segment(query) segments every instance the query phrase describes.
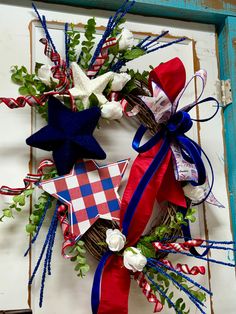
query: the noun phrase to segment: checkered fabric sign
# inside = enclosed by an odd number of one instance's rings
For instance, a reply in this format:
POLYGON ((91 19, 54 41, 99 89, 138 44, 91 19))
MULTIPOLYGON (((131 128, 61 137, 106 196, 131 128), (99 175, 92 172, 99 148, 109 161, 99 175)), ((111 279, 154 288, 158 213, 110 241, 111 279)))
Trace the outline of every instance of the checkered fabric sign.
POLYGON ((125 160, 103 166, 100 166, 91 160, 85 161, 81 160, 76 163, 70 174, 47 181, 42 181, 39 185, 42 189, 68 206, 69 214, 69 221, 71 229, 71 233, 76 237, 76 240, 86 232, 98 218, 101 218, 111 220, 119 220, 120 203, 120 199, 117 191, 124 173, 128 164, 128 160, 125 160))

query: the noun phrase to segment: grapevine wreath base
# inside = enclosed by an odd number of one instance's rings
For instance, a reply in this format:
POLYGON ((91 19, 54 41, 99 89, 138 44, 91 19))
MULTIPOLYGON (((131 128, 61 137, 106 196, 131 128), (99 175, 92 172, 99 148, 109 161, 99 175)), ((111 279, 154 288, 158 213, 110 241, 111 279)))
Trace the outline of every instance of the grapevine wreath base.
POLYGON ((34 206, 26 230, 32 237, 26 256, 36 240, 48 211, 52 212, 52 218, 42 250, 29 281, 31 285, 44 257, 44 263, 39 303, 42 307, 46 274, 51 274, 51 263, 53 248, 58 221, 63 234, 62 255, 75 263, 75 270, 82 278, 90 268, 86 259, 86 250, 99 261, 94 277, 91 300, 93 314, 127 314, 130 280, 136 280, 144 297, 154 305, 154 312, 161 312, 165 303, 177 313, 189 314, 183 298, 175 298, 171 288, 179 290, 193 303, 201 313, 205 313, 204 302, 211 292, 194 280, 194 276, 205 274, 205 266, 191 266, 179 263, 175 266, 171 261, 171 255, 178 254, 235 268, 233 263, 214 260, 206 256, 210 249, 234 251, 233 242, 192 239, 189 225, 195 221, 193 206, 205 202, 222 207, 212 193, 214 175, 210 160, 200 146, 186 135, 195 121, 205 122, 213 118, 219 110, 219 102, 213 97, 201 98, 206 82, 207 75, 205 70, 198 70, 187 83, 184 65, 180 59, 175 58, 142 73, 128 69, 128 61, 184 40, 185 37, 162 45, 158 40, 169 32, 154 37, 148 36, 135 45, 133 35, 125 26, 125 15, 135 2, 125 1, 121 8, 110 18, 99 43, 95 47, 96 22, 94 18, 88 20, 84 28, 85 39, 81 42, 79 32, 71 25, 65 24, 65 59, 59 55, 48 30, 46 19, 33 7, 45 32, 45 36, 40 41, 44 47, 44 53, 52 62, 51 66, 36 63, 35 73, 30 74, 25 67, 13 66, 12 81, 19 85, 20 96, 16 99, 1 97, 0 101, 12 109, 31 105, 46 121, 47 125, 26 139, 26 143, 30 146, 52 152, 52 159, 45 159, 40 162, 36 174, 29 174, 24 178, 24 188, 1 187, 0 194, 13 195, 12 204, 4 210, 1 219, 12 216, 15 209, 20 211, 27 197, 32 196, 36 185, 43 190, 34 206), (132 163, 129 177, 122 199, 118 194, 119 186, 130 160, 127 159, 100 166, 93 159, 106 159, 106 154, 92 133, 99 126, 99 120, 104 119, 113 124, 124 116, 139 121, 139 126, 133 140, 132 146, 138 155, 132 163), (180 109, 179 104, 192 79, 199 79, 202 83, 202 91, 196 100, 180 109), (194 120, 190 115, 191 109, 199 105, 214 103, 216 110, 210 118, 194 120), (150 225, 150 220, 155 202, 158 202, 158 215, 150 225), (150 135, 146 143, 140 144, 146 131, 150 135), (207 162, 211 173, 209 178, 202 159, 207 162))

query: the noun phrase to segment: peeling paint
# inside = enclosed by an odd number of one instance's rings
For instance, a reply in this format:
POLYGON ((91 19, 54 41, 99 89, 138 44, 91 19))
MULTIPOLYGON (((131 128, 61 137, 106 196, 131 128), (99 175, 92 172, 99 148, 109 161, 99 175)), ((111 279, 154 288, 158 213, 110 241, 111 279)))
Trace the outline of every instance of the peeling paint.
POLYGON ((236 5, 235 0, 224 0, 226 1, 220 0, 205 0, 201 1, 196 1, 199 2, 199 5, 206 6, 207 8, 211 8, 217 10, 225 10, 227 6, 232 10, 236 10, 236 5))

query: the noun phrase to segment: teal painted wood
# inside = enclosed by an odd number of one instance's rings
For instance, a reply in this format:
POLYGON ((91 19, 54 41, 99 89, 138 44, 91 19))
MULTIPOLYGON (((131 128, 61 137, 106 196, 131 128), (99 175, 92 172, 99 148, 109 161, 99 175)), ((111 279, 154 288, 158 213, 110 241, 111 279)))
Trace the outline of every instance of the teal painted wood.
POLYGON ((235 241, 236 239, 236 17, 227 17, 225 23, 219 31, 219 44, 220 66, 220 73, 221 79, 231 79, 231 85, 233 96, 233 103, 224 109, 224 127, 226 150, 226 162, 228 175, 229 197, 231 210, 232 226, 235 241))
MULTIPOLYGON (((172 18, 191 21, 195 21, 207 23, 218 24, 222 23, 227 16, 236 16, 236 0, 136 0, 136 3, 130 12, 137 14, 172 18)), ((49 2, 91 8, 97 8, 106 10, 116 10, 123 2, 123 0, 60 0, 44 0, 44 2, 49 2)))

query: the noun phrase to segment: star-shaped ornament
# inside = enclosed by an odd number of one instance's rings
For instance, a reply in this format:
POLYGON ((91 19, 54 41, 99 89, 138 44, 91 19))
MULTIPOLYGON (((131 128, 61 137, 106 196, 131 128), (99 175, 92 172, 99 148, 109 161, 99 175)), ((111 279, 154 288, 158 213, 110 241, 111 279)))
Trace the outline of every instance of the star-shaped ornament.
POLYGON ((63 203, 68 206, 69 220, 71 230, 69 231, 76 237, 76 241, 100 218, 119 221, 120 212, 120 199, 117 191, 128 164, 129 160, 125 160, 100 166, 95 162, 91 160, 86 161, 80 160, 75 165, 70 174, 46 181, 42 181, 39 185, 42 189, 63 203))
POLYGON ((71 63, 71 67, 73 75, 74 87, 69 90, 71 94, 75 99, 79 99, 81 100, 83 104, 85 109, 89 107, 90 101, 89 103, 89 98, 93 93, 97 98, 100 105, 106 104, 105 103, 109 100, 102 94, 105 89, 107 85, 114 77, 114 72, 108 72, 93 79, 89 79, 87 76, 76 62, 71 63))
POLYGON ((53 156, 59 176, 69 173, 77 160, 83 158, 105 159, 106 155, 96 140, 93 136, 93 132, 101 115, 101 111, 98 107, 94 107, 78 112, 74 112, 66 107, 57 99, 51 96, 50 97, 48 103, 48 125, 44 127, 35 133, 26 140, 27 144, 34 147, 53 152, 53 156))

